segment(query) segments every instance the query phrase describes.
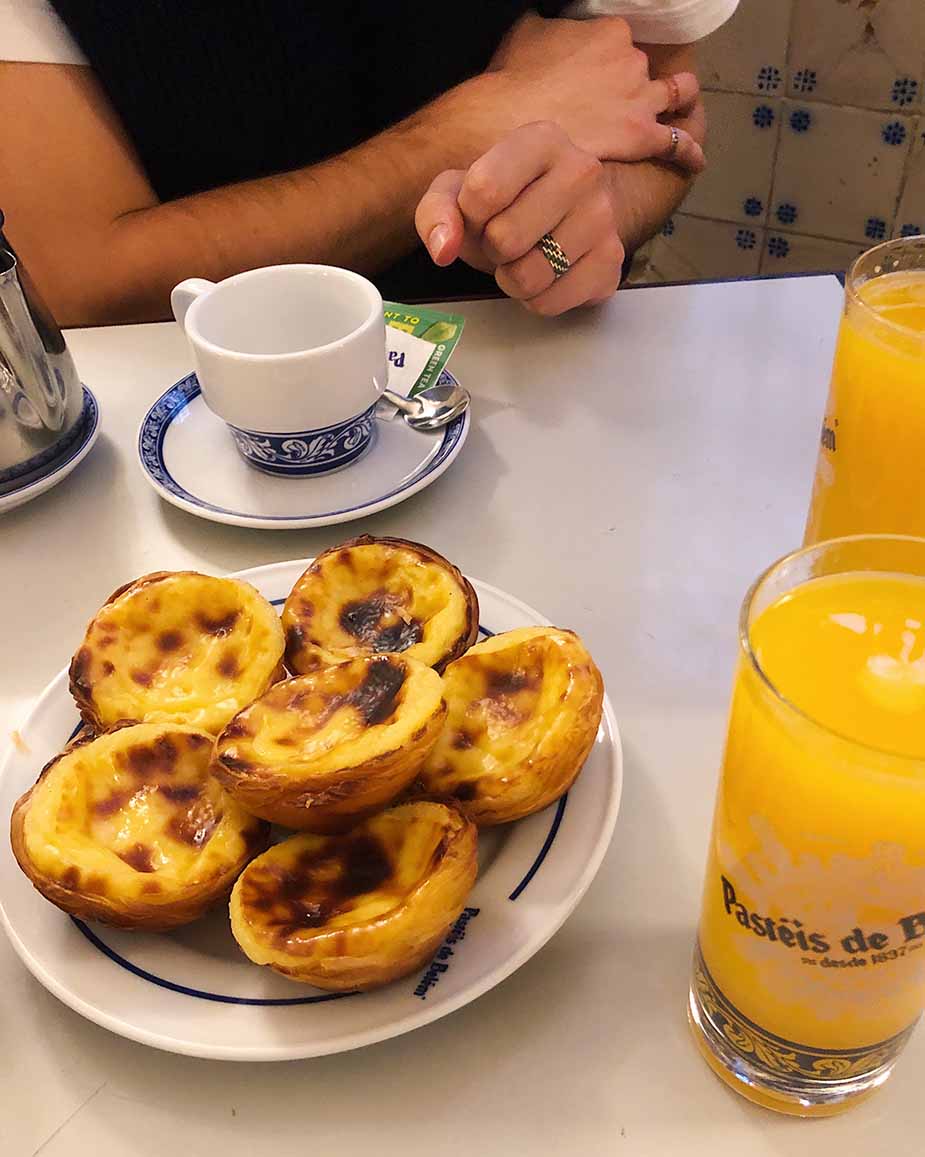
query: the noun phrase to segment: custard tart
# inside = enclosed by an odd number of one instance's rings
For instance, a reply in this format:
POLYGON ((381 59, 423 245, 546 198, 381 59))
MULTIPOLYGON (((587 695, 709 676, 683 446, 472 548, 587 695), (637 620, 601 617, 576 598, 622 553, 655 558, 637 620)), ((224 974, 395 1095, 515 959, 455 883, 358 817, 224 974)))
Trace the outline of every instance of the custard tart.
POLYGON ((441 678, 434 670, 404 655, 380 655, 357 658, 276 684, 264 695, 238 714, 217 738, 212 772, 240 804, 259 817, 292 828, 321 832, 342 830, 387 805, 411 782, 441 732, 446 712, 441 678))
POLYGON ((90 622, 84 640, 70 664, 70 689, 85 721, 100 731, 122 722, 173 722, 196 727, 214 735, 240 710, 285 674, 282 664, 284 641, 280 619, 271 605, 250 585, 238 579, 213 577, 191 572, 159 572, 142 577, 117 591, 90 622))
POLYGON ((46 766, 36 784, 17 801, 11 819, 11 844, 18 863, 37 889, 53 904, 72 915, 129 928, 163 930, 191 922, 228 893, 245 864, 266 847, 269 827, 243 810, 208 773, 213 739, 202 731, 174 724, 140 724, 117 729, 69 748, 46 766))
POLYGON ((286 636, 286 661, 291 672, 306 673, 324 665, 363 655, 401 652, 439 671, 466 651, 478 636, 479 609, 476 592, 456 567, 430 548, 403 539, 361 537, 320 554, 296 583, 283 609, 282 620, 286 636))
POLYGON ((249 864, 233 889, 230 906, 232 933, 245 954, 255 963, 268 966, 291 979, 333 991, 372 989, 411 973, 431 957, 462 910, 477 874, 477 836, 475 827, 454 806, 428 801, 402 804, 378 814, 344 835, 299 834, 273 847, 249 864))
POLYGON ((594 742, 601 721, 603 694, 602 678, 589 653, 574 632, 548 627, 514 629, 481 642, 447 668, 443 677, 448 713, 445 727, 418 777, 426 793, 453 797, 468 816, 481 826, 513 821, 540 810, 567 791, 579 773, 594 742))

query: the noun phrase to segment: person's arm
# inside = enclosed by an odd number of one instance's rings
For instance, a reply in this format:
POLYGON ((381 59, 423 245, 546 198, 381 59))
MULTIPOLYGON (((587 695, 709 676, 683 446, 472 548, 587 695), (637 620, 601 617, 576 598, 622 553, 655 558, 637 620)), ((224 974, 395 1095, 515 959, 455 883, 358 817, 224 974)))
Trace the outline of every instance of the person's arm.
POLYGON ((417 115, 340 156, 303 169, 160 203, 119 123, 89 68, 76 66, 0 63, 0 106, 4 111, 0 140, 0 191, 10 237, 62 325, 157 319, 166 316, 170 288, 191 274, 216 279, 249 267, 295 260, 331 262, 372 272, 411 248, 415 240, 412 211, 436 170, 467 163, 495 139, 478 90, 467 91, 465 116, 454 106, 462 101, 457 89, 417 115))
MULTIPOLYGON (((637 163, 608 162, 605 166, 613 200, 617 222, 626 249, 630 254, 659 230, 667 219, 683 202, 695 178, 677 167, 662 161, 642 161, 637 163)), ((651 76, 662 77, 682 71, 696 73, 695 46, 660 45, 656 46, 641 46, 649 58, 651 76)), ((682 118, 671 118, 669 123, 687 131, 702 147, 707 133, 703 103, 699 100, 682 118)))
POLYGON ((165 318, 171 286, 188 276, 220 278, 251 267, 283 261, 329 261, 371 274, 414 247, 413 209, 435 175, 443 170, 464 168, 524 121, 553 120, 600 158, 626 156, 620 111, 648 80, 645 57, 635 49, 625 20, 606 18, 592 22, 548 21, 543 45, 515 69, 494 69, 454 87, 406 120, 335 158, 301 169, 160 203, 132 146, 92 72, 82 66, 0 63, 0 193, 9 235, 62 324, 90 324, 165 318))

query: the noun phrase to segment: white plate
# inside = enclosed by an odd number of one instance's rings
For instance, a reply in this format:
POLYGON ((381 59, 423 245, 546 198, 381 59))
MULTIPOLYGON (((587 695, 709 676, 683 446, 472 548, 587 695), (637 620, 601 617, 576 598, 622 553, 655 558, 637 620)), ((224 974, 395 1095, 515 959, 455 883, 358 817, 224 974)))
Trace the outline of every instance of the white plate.
POLYGON ((99 434, 99 405, 94 395, 87 387, 83 385, 84 401, 83 414, 80 421, 84 423, 84 429, 75 444, 71 446, 63 460, 54 464, 50 472, 30 483, 0 496, 0 514, 27 503, 57 485, 73 471, 87 455, 93 447, 99 434))
MULTIPOLYGON (((305 988, 246 961, 233 940, 224 905, 195 924, 168 934, 130 933, 70 919, 44 900, 18 868, 6 838, 0 851, 0 916, 16 952, 39 981, 63 1002, 91 1020, 123 1036, 169 1051, 210 1058, 252 1061, 313 1057, 368 1045, 420 1027, 468 1003, 506 978, 542 947, 575 908, 596 873, 609 844, 618 811, 622 781, 622 757, 617 727, 609 701, 605 699, 603 723, 585 767, 567 797, 540 813, 507 828, 481 833, 481 872, 456 932, 427 969, 374 993, 339 996, 305 988)), ((77 718, 62 671, 43 693, 21 732, 22 745, 11 747, 0 777, 0 815, 9 816, 15 801, 74 731, 77 718)), ((488 585, 476 582, 484 629, 494 632, 546 621, 528 606, 488 585)), ((281 604, 308 561, 268 565, 241 573, 270 599, 281 604)))
MULTIPOLYGON (((351 466, 319 477, 282 479, 247 466, 236 450, 227 426, 206 407, 194 373, 167 390, 149 410, 138 431, 138 457, 145 478, 167 502, 209 521, 254 528, 293 529, 327 526, 365 517, 393 506, 428 486, 449 468, 465 444, 470 425, 470 410, 434 434, 411 430, 403 420, 376 421, 371 449, 351 466)), ((438 384, 456 384, 456 379, 444 370, 438 384)))

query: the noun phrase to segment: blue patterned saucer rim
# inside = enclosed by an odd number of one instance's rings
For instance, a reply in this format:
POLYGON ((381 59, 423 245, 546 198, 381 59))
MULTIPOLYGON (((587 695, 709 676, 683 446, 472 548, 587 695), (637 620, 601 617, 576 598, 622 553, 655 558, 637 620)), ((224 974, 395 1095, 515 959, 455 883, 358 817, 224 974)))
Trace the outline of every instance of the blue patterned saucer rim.
MULTIPOLYGON (((154 403, 145 416, 139 429, 137 446, 140 464, 147 478, 164 497, 176 499, 178 505, 192 508, 192 512, 202 511, 204 516, 215 515, 219 521, 239 520, 243 526, 299 524, 304 527, 347 521, 389 507, 423 487, 425 480, 439 476, 455 456, 467 434, 471 418, 471 407, 443 428, 441 443, 436 453, 411 475, 403 479, 400 485, 373 499, 360 504, 312 515, 256 515, 251 512, 235 510, 205 501, 181 485, 171 474, 164 459, 164 442, 171 424, 202 393, 194 371, 173 385, 154 403)), ((457 379, 447 370, 443 370, 436 384, 457 385, 457 379)))
POLYGON ((63 440, 35 455, 26 462, 9 471, 0 471, 0 499, 9 498, 38 483, 44 481, 69 465, 82 451, 95 432, 99 421, 99 408, 96 398, 87 387, 83 385, 83 405, 79 417, 63 440))

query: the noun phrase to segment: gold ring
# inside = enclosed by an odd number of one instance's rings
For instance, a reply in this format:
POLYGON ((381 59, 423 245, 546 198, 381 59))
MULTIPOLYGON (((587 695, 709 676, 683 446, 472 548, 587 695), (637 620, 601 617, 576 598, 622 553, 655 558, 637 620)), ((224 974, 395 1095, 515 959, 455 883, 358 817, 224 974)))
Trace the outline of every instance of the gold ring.
POLYGON ((670 103, 669 107, 671 111, 675 111, 680 108, 681 102, 680 92, 678 82, 674 75, 665 78, 666 87, 668 86, 670 103))
POLYGON ((545 233, 538 242, 538 246, 552 268, 556 280, 569 271, 571 263, 563 250, 551 233, 545 233))

